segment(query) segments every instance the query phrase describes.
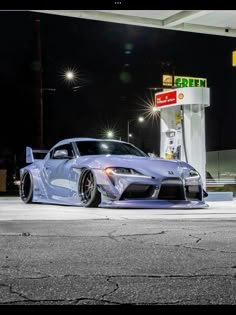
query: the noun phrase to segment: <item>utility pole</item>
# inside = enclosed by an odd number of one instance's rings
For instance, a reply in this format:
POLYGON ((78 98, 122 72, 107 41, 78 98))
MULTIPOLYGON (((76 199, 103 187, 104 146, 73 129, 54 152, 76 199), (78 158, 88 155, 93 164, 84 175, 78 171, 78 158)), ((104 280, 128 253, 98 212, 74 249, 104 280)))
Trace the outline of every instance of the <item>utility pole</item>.
POLYGON ((44 118, 43 103, 43 96, 42 77, 42 58, 41 41, 40 22, 40 18, 36 18, 35 22, 37 35, 37 60, 38 64, 37 75, 37 86, 39 101, 39 125, 38 140, 38 144, 40 148, 43 148, 44 144, 44 126, 43 122, 44 118))

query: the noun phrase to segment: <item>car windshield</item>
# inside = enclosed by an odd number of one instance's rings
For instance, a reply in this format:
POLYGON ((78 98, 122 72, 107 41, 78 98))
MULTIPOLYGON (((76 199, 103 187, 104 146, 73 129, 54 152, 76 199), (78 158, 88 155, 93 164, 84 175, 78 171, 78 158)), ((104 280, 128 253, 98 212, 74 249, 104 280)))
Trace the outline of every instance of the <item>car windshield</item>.
POLYGON ((77 141, 76 144, 78 148, 79 152, 81 156, 88 155, 124 155, 143 156, 147 156, 146 154, 137 148, 127 143, 116 142, 112 141, 77 141))

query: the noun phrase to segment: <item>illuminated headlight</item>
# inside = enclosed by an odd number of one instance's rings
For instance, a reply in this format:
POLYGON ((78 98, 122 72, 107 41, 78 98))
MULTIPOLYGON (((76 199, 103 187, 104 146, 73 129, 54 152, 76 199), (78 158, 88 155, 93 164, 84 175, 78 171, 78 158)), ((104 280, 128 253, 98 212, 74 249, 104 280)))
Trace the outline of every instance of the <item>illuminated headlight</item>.
POLYGON ((185 170, 184 177, 184 182, 186 186, 197 185, 199 185, 201 181, 201 177, 200 175, 196 170, 192 169, 187 169, 189 170, 185 170))
POLYGON ((120 167, 109 167, 105 169, 106 174, 109 176, 119 176, 138 177, 147 178, 151 179, 153 177, 144 175, 143 174, 133 169, 120 167))

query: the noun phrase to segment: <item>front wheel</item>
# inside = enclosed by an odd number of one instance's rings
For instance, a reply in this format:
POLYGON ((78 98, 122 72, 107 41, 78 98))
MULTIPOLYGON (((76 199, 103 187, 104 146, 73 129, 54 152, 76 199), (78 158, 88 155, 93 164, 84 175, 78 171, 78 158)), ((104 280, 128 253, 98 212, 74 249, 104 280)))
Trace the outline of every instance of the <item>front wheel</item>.
POLYGON ((82 204, 86 207, 96 207, 100 204, 101 200, 101 195, 97 188, 97 186, 96 179, 91 170, 85 170, 82 175, 80 183, 80 187, 79 187, 81 199, 82 204))
POLYGON ((32 176, 29 172, 25 172, 22 177, 20 185, 20 196, 23 202, 27 203, 31 203, 33 198, 33 183, 32 176))

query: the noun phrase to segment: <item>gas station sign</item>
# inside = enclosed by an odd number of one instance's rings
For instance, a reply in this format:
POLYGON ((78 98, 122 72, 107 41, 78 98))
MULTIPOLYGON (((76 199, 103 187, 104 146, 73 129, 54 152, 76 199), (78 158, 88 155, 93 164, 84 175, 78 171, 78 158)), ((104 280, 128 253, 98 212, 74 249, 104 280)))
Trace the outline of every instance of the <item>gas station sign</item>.
POLYGON ((167 92, 159 94, 156 95, 156 106, 160 107, 170 105, 176 104, 177 100, 176 98, 177 96, 177 92, 175 91, 169 91, 171 92, 167 92))
POLYGON ((159 110, 166 107, 170 107, 178 105, 200 104, 204 104, 205 107, 208 107, 210 103, 209 96, 209 88, 203 88, 189 87, 187 88, 178 88, 178 89, 161 92, 155 94, 155 105, 158 109, 159 110))
POLYGON ((186 77, 178 76, 174 76, 174 84, 177 88, 182 87, 182 88, 187 87, 207 87, 207 79, 203 78, 186 77))
POLYGON ((173 76, 171 75, 163 75, 162 78, 162 82, 163 86, 167 86, 172 87, 173 85, 173 76))
POLYGON ((205 78, 192 77, 182 76, 178 76, 166 75, 166 74, 162 76, 162 81, 163 87, 170 87, 175 86, 176 88, 193 87, 207 87, 207 79, 205 78))

